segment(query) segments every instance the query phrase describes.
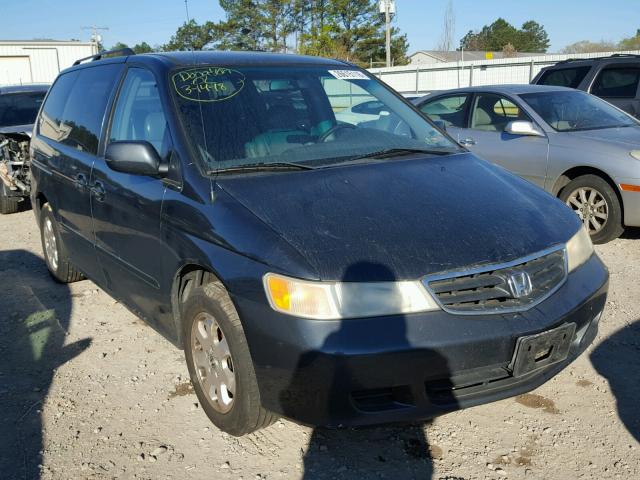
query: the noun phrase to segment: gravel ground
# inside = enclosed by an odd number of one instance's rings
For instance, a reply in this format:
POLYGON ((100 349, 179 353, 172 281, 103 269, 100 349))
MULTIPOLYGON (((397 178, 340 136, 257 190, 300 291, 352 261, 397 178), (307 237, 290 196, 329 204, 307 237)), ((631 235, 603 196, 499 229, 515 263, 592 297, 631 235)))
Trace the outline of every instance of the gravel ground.
POLYGON ((336 478, 503 479, 640 478, 640 289, 640 231, 634 230, 615 242, 596 248, 612 272, 610 295, 598 338, 587 352, 554 379, 530 394, 446 415, 424 425, 344 430, 309 429, 283 420, 262 431, 238 439, 219 432, 207 419, 189 385, 183 354, 88 280, 67 286, 53 283, 42 260, 39 236, 31 211, 0 218, 0 479, 134 478, 149 479, 295 479, 336 478))

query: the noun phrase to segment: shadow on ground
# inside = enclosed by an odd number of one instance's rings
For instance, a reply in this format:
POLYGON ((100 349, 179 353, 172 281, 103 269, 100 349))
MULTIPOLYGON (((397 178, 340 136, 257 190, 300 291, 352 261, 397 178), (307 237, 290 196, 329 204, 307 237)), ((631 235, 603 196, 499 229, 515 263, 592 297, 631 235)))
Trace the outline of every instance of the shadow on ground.
POLYGON ((640 321, 639 320, 619 330, 603 341, 593 352, 590 357, 593 365, 599 374, 606 378, 615 397, 619 416, 624 425, 635 439, 640 443, 640 415, 638 411, 640 403, 640 321))
POLYGON ((42 410, 55 370, 87 348, 91 342, 89 338, 65 346, 65 338, 68 330, 71 312, 71 296, 68 286, 56 283, 51 278, 42 259, 24 250, 0 251, 0 376, 0 476, 4 479, 26 479, 31 480, 40 478, 40 467, 43 447, 42 410))

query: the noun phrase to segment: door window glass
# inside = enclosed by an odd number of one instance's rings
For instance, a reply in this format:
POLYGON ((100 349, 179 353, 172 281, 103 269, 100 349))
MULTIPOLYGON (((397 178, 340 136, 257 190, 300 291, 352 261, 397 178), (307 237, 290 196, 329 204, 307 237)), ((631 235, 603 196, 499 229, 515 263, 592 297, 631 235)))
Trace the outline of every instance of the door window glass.
POLYGON ((443 120, 447 126, 452 126, 460 128, 465 128, 465 119, 466 107, 469 95, 458 95, 435 99, 420 106, 420 110, 433 120, 443 120))
POLYGON ((471 119, 471 128, 486 131, 502 132, 511 121, 520 120, 531 121, 518 106, 506 98, 495 94, 481 94, 476 97, 471 119))
POLYGON ((114 87, 122 65, 115 64, 84 69, 64 75, 55 83, 45 105, 39 127, 41 134, 56 141, 73 147, 85 152, 96 155, 103 121, 107 103, 114 87))
POLYGON ((128 71, 117 102, 113 117, 110 136, 110 142, 117 141, 146 141, 153 145, 159 154, 163 153, 162 148, 167 128, 167 124, 155 79, 152 73, 144 69, 131 67, 128 71))
POLYGON ((538 81, 537 84, 541 85, 560 86, 572 88, 577 88, 590 70, 591 66, 581 66, 583 67, 567 68, 548 70, 544 73, 538 81))
POLYGON ((626 67, 621 68, 608 68, 601 71, 593 85, 591 93, 599 97, 612 98, 635 98, 637 93, 640 76, 640 68, 626 67))

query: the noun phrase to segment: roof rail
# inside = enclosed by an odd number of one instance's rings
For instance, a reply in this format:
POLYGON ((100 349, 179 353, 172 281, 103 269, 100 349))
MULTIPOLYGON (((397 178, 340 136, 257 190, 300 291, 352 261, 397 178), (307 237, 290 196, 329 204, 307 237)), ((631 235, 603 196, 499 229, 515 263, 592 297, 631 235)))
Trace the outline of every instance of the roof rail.
POLYGON ((73 66, 79 65, 86 61, 96 61, 101 59, 106 56, 110 57, 125 56, 133 55, 136 53, 129 47, 125 48, 107 51, 103 51, 95 55, 90 56, 79 59, 74 62, 73 66))
POLYGON ((617 53, 607 56, 600 57, 584 58, 570 58, 557 63, 566 63, 584 61, 599 61, 608 59, 613 58, 640 58, 640 55, 636 54, 617 53))

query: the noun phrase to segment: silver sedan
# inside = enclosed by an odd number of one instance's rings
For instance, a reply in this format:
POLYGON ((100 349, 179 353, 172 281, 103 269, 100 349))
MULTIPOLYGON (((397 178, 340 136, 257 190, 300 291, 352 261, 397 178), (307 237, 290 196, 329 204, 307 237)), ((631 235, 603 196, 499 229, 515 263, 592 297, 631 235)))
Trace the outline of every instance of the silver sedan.
POLYGON ((640 122, 624 112, 596 97, 583 92, 566 88, 531 85, 505 85, 500 86, 472 87, 441 92, 412 101, 424 114, 446 128, 451 136, 476 154, 513 172, 543 188, 563 201, 580 216, 595 243, 604 243, 618 237, 626 226, 640 227, 640 122))

